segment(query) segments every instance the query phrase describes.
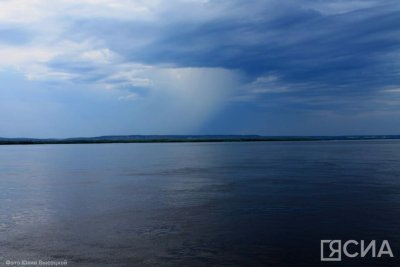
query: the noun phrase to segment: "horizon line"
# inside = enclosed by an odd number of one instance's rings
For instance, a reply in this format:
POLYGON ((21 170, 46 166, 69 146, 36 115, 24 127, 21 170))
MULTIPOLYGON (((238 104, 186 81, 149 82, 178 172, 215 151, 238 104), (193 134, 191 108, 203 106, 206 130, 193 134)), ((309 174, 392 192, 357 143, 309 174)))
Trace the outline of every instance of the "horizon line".
POLYGON ((326 135, 322 134, 308 135, 275 135, 253 134, 118 134, 87 136, 56 137, 10 137, 0 136, 0 139, 19 139, 42 140, 59 140, 78 139, 101 138, 126 137, 261 137, 270 138, 285 137, 289 138, 304 137, 308 137, 312 138, 319 137, 385 137, 385 136, 389 137, 400 136, 400 132, 399 134, 344 134, 326 135))

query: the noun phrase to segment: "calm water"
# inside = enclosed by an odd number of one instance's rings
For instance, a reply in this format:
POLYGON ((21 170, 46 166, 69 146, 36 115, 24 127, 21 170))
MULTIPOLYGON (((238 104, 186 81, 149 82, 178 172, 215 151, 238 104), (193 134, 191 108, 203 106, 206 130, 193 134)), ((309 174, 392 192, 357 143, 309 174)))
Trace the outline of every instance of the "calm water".
POLYGON ((400 141, 333 141, 327 142, 203 143, 70 145, 0 146, 0 267, 7 260, 68 260, 70 266, 336 266, 396 266, 396 259, 390 261, 345 260, 344 264, 320 263, 320 239, 388 240, 399 264, 400 260, 400 141))

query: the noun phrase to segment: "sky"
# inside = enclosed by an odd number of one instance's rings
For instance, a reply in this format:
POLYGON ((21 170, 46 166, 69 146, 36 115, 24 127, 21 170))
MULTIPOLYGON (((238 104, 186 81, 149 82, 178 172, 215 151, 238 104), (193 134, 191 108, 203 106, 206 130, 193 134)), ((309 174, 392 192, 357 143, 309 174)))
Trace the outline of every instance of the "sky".
POLYGON ((400 2, 388 0, 287 0, 53 0, 0 0, 0 137, 34 137, 39 138, 139 134, 251 134, 274 135, 344 135, 367 134, 400 134, 400 2))

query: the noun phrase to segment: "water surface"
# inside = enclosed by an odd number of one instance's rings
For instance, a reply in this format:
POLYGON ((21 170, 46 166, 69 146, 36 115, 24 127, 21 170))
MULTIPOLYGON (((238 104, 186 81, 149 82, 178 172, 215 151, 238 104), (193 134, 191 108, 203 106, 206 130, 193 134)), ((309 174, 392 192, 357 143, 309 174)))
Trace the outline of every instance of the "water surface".
POLYGON ((7 260, 68 260, 68 266, 344 266, 320 262, 320 239, 388 240, 397 259, 370 261, 363 259, 345 260, 345 266, 395 266, 400 256, 400 141, 384 141, 267 142, 241 143, 186 143, 0 146, 0 266, 7 260))

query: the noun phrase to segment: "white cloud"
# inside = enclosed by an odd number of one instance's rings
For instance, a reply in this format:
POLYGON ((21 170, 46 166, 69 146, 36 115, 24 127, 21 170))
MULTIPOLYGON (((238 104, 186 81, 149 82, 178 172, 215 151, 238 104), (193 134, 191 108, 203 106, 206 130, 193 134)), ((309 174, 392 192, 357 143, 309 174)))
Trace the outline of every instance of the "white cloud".
POLYGON ((47 62, 56 56, 56 52, 50 49, 42 47, 32 47, 28 46, 24 47, 0 46, 0 67, 14 67, 19 68, 26 64, 33 62, 39 63, 43 63, 47 62))
POLYGON ((98 17, 124 19, 145 19, 151 16, 151 9, 158 5, 159 1, 137 1, 121 0, 117 1, 99 0, 13 0, 2 0, 0 3, 0 22, 28 24, 46 20, 57 20, 61 18, 69 18, 73 17, 78 18, 98 17))
POLYGON ((126 95, 124 95, 119 97, 118 99, 122 101, 132 101, 137 100, 139 96, 137 95, 139 94, 134 93, 130 93, 126 95))
POLYGON ((50 23, 60 23, 61 21, 78 19, 97 18, 137 21, 149 21, 158 20, 158 18, 169 11, 173 11, 182 15, 188 18, 200 18, 214 16, 218 15, 215 9, 207 11, 201 8, 212 3, 206 0, 173 0, 169 1, 155 0, 53 0, 2 0, 0 3, 0 23, 9 23, 24 24, 41 23, 45 22, 50 23), (185 10, 185 12, 178 11, 177 5, 181 10, 185 10))
POLYGON ((117 55, 109 49, 108 48, 105 48, 101 49, 97 49, 93 50, 85 51, 81 53, 80 57, 82 60, 86 60, 91 62, 101 64, 105 64, 110 63, 117 58, 117 55))
POLYGON ((255 94, 276 93, 282 93, 289 92, 291 89, 289 85, 281 81, 278 75, 274 74, 266 74, 264 75, 259 77, 255 80, 249 84, 247 86, 245 91, 248 92, 255 94))
POLYGON ((111 64, 118 61, 118 55, 106 48, 98 48, 96 42, 89 40, 85 40, 82 42, 76 42, 67 40, 54 43, 29 44, 20 46, 0 46, 0 70, 5 69, 12 68, 21 72, 30 79, 51 80, 65 80, 77 78, 86 74, 77 72, 79 71, 58 69, 51 66, 52 60, 60 59, 70 63, 77 62, 92 64, 93 68, 101 69, 104 65, 111 64))
POLYGON ((390 88, 392 89, 387 89, 383 90, 383 92, 388 93, 400 93, 400 88, 390 88))
POLYGON ((346 0, 335 0, 333 1, 316 1, 315 3, 311 3, 311 5, 310 6, 322 13, 332 15, 337 14, 341 14, 354 11, 357 10, 371 7, 375 5, 381 1, 371 0, 354 0, 350 1, 346 0))
POLYGON ((60 71, 50 69, 45 65, 35 64, 31 64, 24 67, 25 76, 29 80, 40 80, 49 81, 47 80, 60 81, 71 80, 78 77, 79 76, 73 73, 72 73, 60 71))

